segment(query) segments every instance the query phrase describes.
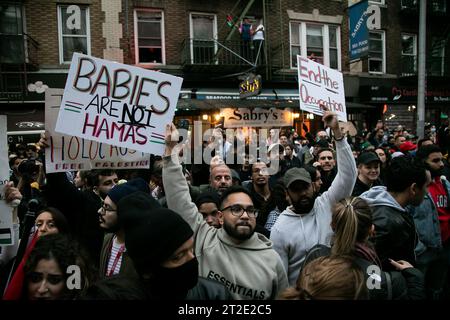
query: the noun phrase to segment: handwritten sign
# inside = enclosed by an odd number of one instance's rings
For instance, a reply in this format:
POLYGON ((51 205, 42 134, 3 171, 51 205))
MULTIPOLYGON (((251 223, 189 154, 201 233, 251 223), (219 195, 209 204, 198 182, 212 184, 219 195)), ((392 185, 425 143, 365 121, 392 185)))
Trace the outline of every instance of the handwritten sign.
POLYGON ((62 89, 47 89, 45 95, 45 126, 47 129, 49 148, 45 148, 46 173, 57 172, 61 172, 71 170, 84 170, 108 168, 119 169, 137 169, 141 168, 148 169, 150 164, 150 155, 142 152, 85 139, 74 136, 63 135, 55 132, 54 130, 62 99, 64 90, 62 89))
POLYGON ((13 244, 13 240, 12 217, 12 207, 7 204, 4 198, 5 195, 4 190, 5 186, 9 181, 9 164, 8 159, 7 136, 7 117, 3 115, 0 115, 0 246, 5 246, 13 244))
POLYGON ((319 105, 323 104, 331 111, 336 112, 339 120, 345 122, 347 121, 344 86, 342 73, 306 58, 297 55, 298 67, 300 109, 319 115, 323 115, 323 111, 319 105))
POLYGON ((280 109, 272 108, 268 109, 256 108, 226 108, 221 110, 221 114, 224 118, 224 128, 231 128, 254 127, 276 127, 293 126, 293 117, 290 109, 280 109))
POLYGON ((91 57, 83 54, 75 53, 72 60, 56 125, 55 131, 60 133, 140 151, 157 155, 162 155, 164 151, 165 124, 172 122, 183 78, 91 57))

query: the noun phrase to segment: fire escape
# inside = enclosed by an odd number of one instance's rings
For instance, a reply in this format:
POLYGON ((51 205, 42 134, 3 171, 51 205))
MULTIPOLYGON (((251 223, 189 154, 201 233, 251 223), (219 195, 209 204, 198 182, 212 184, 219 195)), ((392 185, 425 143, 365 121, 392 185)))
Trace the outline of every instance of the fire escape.
MULTIPOLYGON (((266 17, 272 0, 236 0, 223 23, 218 23, 217 33, 198 37, 195 34, 183 42, 183 63, 185 70, 204 72, 212 68, 219 73, 228 74, 230 76, 242 74, 256 71, 268 74, 268 64, 269 60, 267 46, 268 42, 267 21, 266 17), (260 47, 254 46, 243 46, 240 37, 233 36, 238 32, 240 22, 247 16, 256 12, 261 16, 264 24, 264 40, 260 47), (253 6, 259 2, 261 7, 253 6), (230 74, 230 72, 238 72, 235 74, 230 74)), ((255 28, 258 21, 252 21, 255 28)))
POLYGON ((0 18, 4 21, 0 26, 0 102, 23 101, 28 93, 27 89, 28 79, 27 73, 38 69, 37 53, 39 44, 24 31, 23 8, 21 2, 8 2, 0 4, 0 18))

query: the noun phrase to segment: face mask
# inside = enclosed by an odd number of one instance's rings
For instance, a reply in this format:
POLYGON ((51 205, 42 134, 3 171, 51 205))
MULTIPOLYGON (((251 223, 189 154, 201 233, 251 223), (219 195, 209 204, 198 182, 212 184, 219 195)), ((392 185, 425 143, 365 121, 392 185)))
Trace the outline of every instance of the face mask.
POLYGON ((184 299, 189 289, 193 288, 198 283, 198 262, 195 257, 179 267, 173 268, 157 267, 153 272, 154 276, 150 284, 150 288, 153 293, 158 296, 170 297, 178 299, 184 299))

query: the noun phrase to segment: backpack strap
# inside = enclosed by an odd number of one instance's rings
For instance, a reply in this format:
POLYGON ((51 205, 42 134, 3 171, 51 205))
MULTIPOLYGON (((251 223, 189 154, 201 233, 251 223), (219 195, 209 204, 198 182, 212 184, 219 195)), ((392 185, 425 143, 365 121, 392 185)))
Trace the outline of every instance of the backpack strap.
POLYGON ((387 290, 387 300, 392 300, 393 294, 391 277, 389 273, 390 272, 384 272, 386 278, 387 290))

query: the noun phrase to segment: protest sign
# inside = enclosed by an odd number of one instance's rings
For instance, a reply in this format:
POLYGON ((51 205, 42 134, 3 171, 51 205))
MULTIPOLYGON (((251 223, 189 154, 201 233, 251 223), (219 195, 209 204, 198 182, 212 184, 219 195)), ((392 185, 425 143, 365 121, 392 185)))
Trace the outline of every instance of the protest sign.
POLYGON ((0 246, 5 246, 13 244, 12 227, 12 212, 13 208, 6 203, 5 198, 5 194, 4 190, 6 185, 9 181, 10 174, 9 173, 8 151, 7 146, 7 117, 3 115, 0 115, 0 246))
POLYGON ((61 172, 71 170, 84 170, 108 168, 117 169, 137 169, 141 168, 148 169, 150 165, 150 154, 121 147, 114 146, 107 144, 82 138, 60 134, 54 131, 64 91, 63 89, 47 89, 45 93, 45 126, 47 129, 47 137, 49 148, 45 149, 46 173, 57 172, 61 172))
POLYGON ((347 121, 344 87, 343 77, 342 73, 306 58, 297 55, 298 67, 299 90, 300 108, 305 111, 319 115, 323 115, 323 111, 320 106, 322 104, 328 108, 328 110, 336 112, 339 120, 345 122, 347 121))
POLYGON ((163 155, 164 145, 165 125, 172 122, 182 82, 182 78, 162 73, 100 59, 81 54, 74 53, 72 60, 55 129, 56 132, 67 134, 90 140, 101 142, 157 155, 163 155))

